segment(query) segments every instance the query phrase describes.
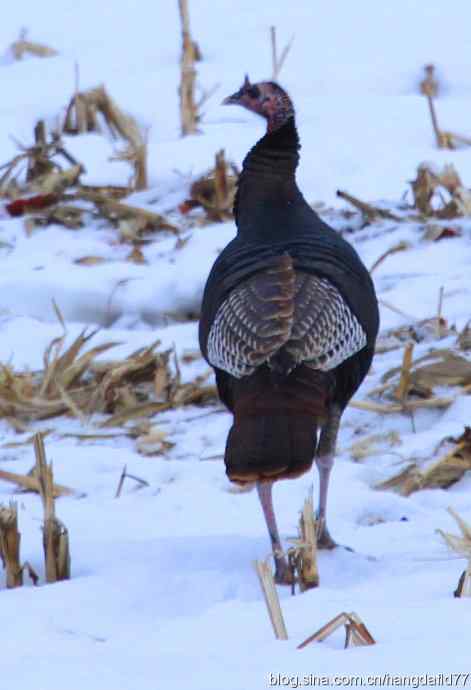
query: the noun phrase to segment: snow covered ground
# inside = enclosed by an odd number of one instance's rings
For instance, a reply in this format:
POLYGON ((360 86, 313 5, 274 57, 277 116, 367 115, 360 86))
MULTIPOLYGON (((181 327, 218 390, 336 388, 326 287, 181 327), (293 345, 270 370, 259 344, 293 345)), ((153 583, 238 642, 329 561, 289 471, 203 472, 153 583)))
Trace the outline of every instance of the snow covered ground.
MULTIPOLYGON (((416 411, 413 430, 409 415, 385 415, 349 408, 344 417, 330 497, 330 527, 337 540, 354 548, 319 554, 321 587, 297 597, 279 590, 290 640, 275 642, 252 563, 270 550, 256 494, 234 492, 225 476, 221 457, 230 420, 225 412, 195 407, 163 413, 154 420, 175 445, 164 457, 142 457, 128 437, 79 442, 66 434, 95 431, 65 417, 34 425, 34 429, 53 428, 45 443, 57 480, 87 495, 57 500, 57 513, 71 532, 72 580, 45 586, 41 542, 42 507, 38 495, 18 495, 23 557, 41 574, 41 586, 1 591, 3 622, 0 635, 2 662, 0 687, 88 690, 242 690, 295 685, 306 673, 324 677, 385 674, 444 674, 468 672, 471 601, 451 596, 465 562, 450 558, 434 529, 457 530, 445 507, 450 506, 471 521, 469 474, 448 490, 424 490, 407 498, 372 488, 416 460, 420 464, 444 454, 436 447, 447 436, 459 436, 471 419, 471 398, 460 395, 448 409, 416 411), (342 633, 298 652, 295 646, 340 611, 357 611, 378 642, 375 646, 344 650, 342 633), (348 448, 367 435, 397 431, 401 442, 355 463, 348 448), (123 465, 150 484, 137 492, 128 484, 118 500, 114 496, 123 465)), ((409 249, 388 257, 374 273, 378 295, 410 317, 382 308, 383 331, 436 315, 439 287, 444 286, 443 315, 459 332, 471 316, 471 219, 449 222, 462 236, 434 243, 423 238, 423 225, 388 221, 361 229, 357 216, 348 222, 338 211, 337 189, 345 189, 363 199, 398 204, 420 162, 454 163, 465 184, 471 185, 471 150, 437 151, 424 98, 417 93, 424 63, 434 62, 442 89, 436 104, 443 128, 470 135, 469 3, 413 0, 311 3, 190 0, 192 30, 205 58, 198 66, 199 83, 206 88, 220 82, 220 88, 206 105, 200 136, 179 138, 177 86, 179 75, 180 33, 176 1, 17 1, 4 11, 0 28, 0 164, 17 153, 15 139, 29 145, 37 118, 53 123, 66 106, 74 89, 74 65, 78 62, 82 89, 104 83, 114 99, 149 128, 149 188, 129 201, 166 214, 185 198, 191 181, 213 164, 215 152, 222 147, 239 166, 246 152, 262 133, 264 124, 248 113, 218 106, 223 96, 237 89, 246 70, 253 81, 271 76, 269 26, 277 25, 279 45, 296 35, 280 79, 296 103, 303 147, 298 181, 308 201, 325 203, 326 219, 345 230, 368 266, 399 241, 409 242, 409 249), (7 48, 25 26, 30 38, 58 49, 59 57, 13 62, 7 48)), ((26 234, 22 219, 0 218, 0 361, 20 369, 41 367, 44 348, 61 331, 51 301, 60 305, 71 338, 85 325, 103 328, 97 338, 124 342, 117 353, 126 354, 161 337, 163 348, 175 344, 178 352, 197 348, 197 323, 175 323, 175 314, 197 313, 206 275, 217 253, 235 234, 232 222, 183 231, 186 244, 177 249, 175 236, 163 233, 143 248, 145 265, 125 261, 131 247, 118 241, 117 231, 99 220, 76 232, 55 225, 26 234), (74 263, 83 256, 101 256, 107 261, 90 267, 74 263)), ((86 166, 88 183, 126 183, 128 166, 108 160, 113 146, 94 135, 67 141, 67 145, 86 166)), ((283 537, 294 536, 302 502, 316 475, 277 486, 274 500, 283 537)), ((4 420, 0 424, 0 468, 25 474, 33 464, 32 445, 8 447, 21 439, 4 420)), ((380 383, 381 375, 401 362, 402 347, 378 356, 357 400, 380 383)), ((434 347, 453 347, 456 335, 416 345, 415 357, 434 347)), ((7 503, 14 493, 11 484, 0 483, 1 501, 7 503)), ((444 396, 458 391, 442 388, 444 396)))

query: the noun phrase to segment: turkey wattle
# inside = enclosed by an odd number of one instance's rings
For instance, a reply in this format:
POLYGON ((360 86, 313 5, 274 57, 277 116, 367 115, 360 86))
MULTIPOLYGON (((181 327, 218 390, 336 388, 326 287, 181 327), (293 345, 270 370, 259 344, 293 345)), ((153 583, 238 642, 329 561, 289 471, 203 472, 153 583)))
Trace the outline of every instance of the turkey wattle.
POLYGON ((370 367, 379 324, 377 301, 372 281, 355 250, 312 210, 297 187, 295 176, 300 149, 293 105, 285 91, 273 81, 251 84, 247 76, 242 87, 222 103, 243 106, 267 119, 267 133, 250 151, 243 162, 234 208, 237 234, 216 260, 205 286, 199 335, 202 354, 215 370, 220 399, 235 416, 224 453, 228 478, 239 483, 256 482, 275 557, 277 582, 290 582, 290 575, 283 552, 273 509, 272 487, 275 480, 296 477, 310 469, 314 460, 319 470, 318 546, 335 547, 326 525, 327 492, 341 414, 370 367))

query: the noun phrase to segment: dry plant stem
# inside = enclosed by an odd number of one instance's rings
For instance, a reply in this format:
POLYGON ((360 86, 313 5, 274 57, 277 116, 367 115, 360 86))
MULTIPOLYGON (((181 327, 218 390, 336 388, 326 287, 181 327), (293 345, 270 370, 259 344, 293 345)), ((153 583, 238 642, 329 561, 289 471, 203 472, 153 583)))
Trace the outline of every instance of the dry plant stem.
POLYGON ((321 642, 331 635, 336 630, 343 625, 345 626, 346 634, 345 648, 352 646, 362 646, 376 644, 374 639, 358 615, 353 612, 350 613, 342 612, 335 617, 299 645, 296 649, 302 649, 313 642, 321 642))
POLYGON ((206 220, 210 222, 226 220, 233 217, 233 209, 238 173, 234 164, 226 162, 224 148, 216 153, 214 169, 205 174, 193 182, 190 189, 190 198, 182 206, 187 206, 188 210, 194 207, 203 206, 207 216, 206 220))
POLYGON ((452 508, 448 506, 448 512, 456 521, 464 539, 465 539, 468 547, 470 559, 471 557, 471 526, 452 508))
POLYGON ((276 27, 272 26, 270 28, 270 34, 272 58, 272 79, 276 82, 279 78, 280 73, 291 48, 294 39, 293 35, 284 48, 279 58, 278 55, 276 33, 276 27))
MULTIPOLYGON (((465 392, 471 384, 471 362, 456 353, 450 349, 444 348, 432 350, 415 360, 411 378, 413 383, 419 385, 432 389, 437 385, 459 386, 463 386, 465 392), (424 366, 417 366, 424 363, 424 366)), ((394 367, 383 375, 382 380, 386 382, 401 371, 401 367, 394 367)), ((434 326, 436 319, 431 320, 434 326)))
POLYGON ((457 142, 457 143, 466 145, 467 146, 471 146, 471 138, 469 137, 452 132, 448 132, 444 134, 457 142))
POLYGON ((53 545, 52 522, 55 517, 55 510, 52 485, 52 466, 47 464, 45 453, 44 442, 41 434, 37 433, 34 439, 34 447, 36 459, 36 471, 39 483, 41 499, 43 503, 44 519, 44 543, 46 566, 46 582, 55 582, 57 579, 57 573, 53 550, 53 545))
POLYGON ((449 548, 453 550, 458 556, 471 560, 471 526, 463 520, 459 514, 450 507, 447 510, 456 521, 461 532, 461 536, 459 536, 439 530, 437 531, 445 541, 449 548))
POLYGON ((409 248, 410 244, 404 241, 402 241, 391 247, 380 256, 373 264, 370 269, 371 274, 387 257, 392 255, 398 252, 403 251, 409 248))
POLYGON ((352 444, 348 449, 349 452, 354 461, 358 462, 372 455, 375 455, 381 452, 381 447, 383 443, 387 444, 391 448, 402 443, 400 436, 397 431, 390 431, 388 432, 378 433, 367 436, 352 444))
POLYGON ((420 90, 422 94, 432 97, 436 97, 439 89, 439 84, 435 76, 435 68, 433 64, 429 64, 424 66, 425 74, 426 76, 420 84, 420 90))
POLYGON ((271 47, 272 53, 272 77, 275 82, 278 76, 277 71, 277 55, 276 32, 276 27, 271 25, 270 30, 271 47))
MULTIPOLYGON (((193 381, 182 383, 179 379, 177 365, 170 366, 171 351, 155 352, 159 342, 133 353, 124 359, 96 362, 96 357, 118 344, 110 342, 85 350, 85 346, 94 333, 81 332, 65 351, 63 336, 54 339, 45 350, 43 369, 33 372, 15 372, 9 367, 0 365, 0 417, 15 425, 15 429, 21 432, 27 431, 27 425, 34 420, 63 415, 71 412, 83 422, 88 422, 89 415, 94 413, 107 414, 106 420, 98 422, 97 427, 123 426, 131 420, 140 417, 150 417, 165 410, 188 405, 201 405, 215 402, 217 395, 215 386, 206 384, 207 374, 198 375, 193 381)), ((0 470, 0 479, 14 482, 29 490, 40 490, 37 477, 29 477, 0 470)), ((74 493, 66 487, 54 486, 54 495, 74 493)), ((156 440, 155 434, 153 440, 149 435, 146 441, 156 440)))
POLYGON ((217 91, 220 87, 221 83, 215 83, 212 87, 208 89, 204 89, 202 94, 197 103, 196 104, 196 108, 199 115, 203 106, 217 91))
POLYGON ((264 561, 255 561, 254 566, 258 575, 263 594, 275 635, 276 639, 287 640, 288 638, 287 632, 278 596, 270 566, 264 561))
POLYGON ((126 475, 127 466, 125 465, 124 465, 120 478, 116 492, 115 497, 115 498, 119 498, 121 494, 124 483, 124 482, 126 475))
POLYGON ((389 301, 383 299, 379 299, 378 301, 380 305, 385 307, 405 318, 405 319, 414 323, 416 323, 420 320, 416 317, 408 314, 389 302, 389 301))
POLYGON ((437 311, 436 332, 437 339, 441 338, 442 334, 442 325, 441 327, 442 319, 443 300, 444 294, 444 286, 441 286, 439 290, 439 294, 437 311))
POLYGON ((108 197, 103 194, 86 190, 79 191, 72 198, 79 198, 93 202, 98 208, 101 211, 108 215, 112 215, 119 219, 125 219, 127 218, 140 220, 145 225, 154 230, 160 229, 170 231, 178 236, 178 231, 176 227, 168 223, 163 216, 144 209, 127 204, 108 197))
POLYGON ((340 613, 335 617, 310 636, 297 646, 297 649, 302 649, 314 641, 321 642, 328 637, 340 627, 340 626, 345 624, 346 618, 346 613, 340 613))
POLYGON ((215 192, 217 209, 223 209, 227 201, 228 187, 226 172, 227 168, 225 160, 224 150, 217 152, 215 162, 215 176, 214 180, 215 186, 215 192))
POLYGON ((126 464, 123 468, 118 485, 115 496, 115 498, 120 498, 124 484, 126 478, 131 479, 137 483, 141 488, 145 486, 149 486, 149 483, 145 480, 135 475, 129 474, 127 472, 127 467, 126 464))
POLYGON ((471 597, 471 526, 455 511, 449 506, 448 511, 457 523, 461 533, 461 536, 445 532, 439 529, 437 531, 445 541, 448 547, 454 551, 460 557, 467 558, 468 562, 466 568, 461 575, 456 589, 453 595, 457 598, 466 597, 471 597))
MULTIPOLYGON (((436 462, 429 466, 426 470, 422 471, 413 463, 408 466, 397 475, 379 484, 374 488, 381 489, 397 489, 401 495, 408 496, 414 492, 426 488, 447 488, 460 479, 471 467, 471 451, 465 430, 464 439, 458 442, 452 450, 436 462)), ((438 530, 449 546, 458 553, 463 553, 468 558, 471 551, 471 536, 468 536, 467 540, 438 530)))
MULTIPOLYGON (((16 448, 31 444, 33 443, 35 434, 33 434, 23 440, 16 442, 14 441, 5 443, 0 445, 0 448, 16 448)), ((54 429, 46 429, 41 432, 44 439, 48 435, 54 431, 54 429)), ((23 475, 18 475, 21 476, 23 475)))
POLYGON ((367 401, 358 401, 356 400, 350 401, 349 406, 361 410, 383 414, 399 413, 422 408, 431 409, 438 409, 445 408, 452 404, 458 396, 452 397, 440 397, 408 401, 402 404, 383 404, 367 401))
POLYGON ((467 322, 467 323, 463 329, 459 334, 457 342, 461 350, 471 350, 471 320, 467 322))
MULTIPOLYGON (((404 349, 403 359, 400 376, 399 384, 393 395, 404 406, 411 387, 411 371, 413 356, 414 342, 409 342, 404 349)), ((413 434, 416 431, 414 418, 412 409, 406 410, 410 417, 413 434)))
POLYGON ((368 629, 356 613, 352 612, 347 615, 348 620, 345 624, 346 633, 345 648, 360 646, 366 646, 375 644, 375 641, 368 629))
POLYGON ((471 560, 470 560, 467 567, 460 576, 457 587, 454 593, 455 598, 471 597, 471 560))
POLYGON ((23 31, 19 39, 11 45, 11 50, 16 61, 17 60, 22 60, 24 55, 28 54, 42 58, 50 57, 58 55, 58 52, 54 49, 46 45, 26 40, 26 35, 23 31))
POLYGON ((7 588, 11 588, 18 587, 23 585, 23 570, 20 563, 20 546, 21 536, 18 530, 18 523, 17 506, 16 502, 10 502, 9 507, 0 507, 0 553, 6 572, 6 584, 7 588))
POLYGON ((80 176, 83 172, 83 168, 79 163, 65 170, 61 171, 54 169, 34 179, 30 185, 30 191, 42 195, 50 195, 54 194, 61 196, 67 187, 73 186, 77 184, 80 176))
POLYGON ((298 547, 300 556, 299 585, 302 592, 319 586, 319 574, 317 562, 317 524, 314 514, 312 496, 305 500, 299 523, 300 543, 298 547))
POLYGON ((41 497, 43 504, 44 516, 43 543, 45 558, 46 581, 50 583, 70 578, 70 555, 68 533, 64 525, 56 518, 53 491, 53 479, 52 464, 47 463, 42 435, 37 433, 34 440, 34 447, 36 459, 36 470, 40 488, 41 497))
MULTIPOLYGON (((76 115, 78 133, 81 134, 85 133, 87 129, 86 116, 86 106, 80 98, 80 70, 78 62, 75 62, 74 67, 74 84, 76 115)), ((66 117, 70 114, 71 104, 69 106, 66 117)))
POLYGON ((93 104, 98 111, 102 113, 111 129, 115 131, 121 138, 135 144, 140 145, 142 141, 136 122, 128 116, 124 114, 107 92, 103 85, 84 93, 85 94, 87 102, 93 104))
POLYGON ((109 124, 114 127, 121 137, 129 143, 130 151, 124 157, 132 162, 135 170, 134 183, 134 189, 139 190, 147 189, 148 185, 147 176, 147 150, 146 139, 141 132, 135 120, 122 112, 107 93, 103 87, 101 87, 90 93, 96 93, 97 106, 100 110, 109 124))
POLYGON ((28 167, 26 175, 26 180, 28 182, 39 176, 49 173, 54 169, 54 166, 49 159, 47 153, 47 145, 45 124, 43 120, 39 120, 36 124, 34 130, 34 134, 35 144, 31 151, 31 156, 28 161, 28 167))
POLYGON ((180 67, 181 67, 181 78, 179 90, 180 98, 180 110, 181 132, 183 136, 197 132, 197 127, 198 115, 195 100, 195 84, 196 80, 195 57, 195 46, 190 33, 188 0, 178 0, 182 30, 182 51, 180 67))
POLYGON ((151 486, 148 484, 150 483, 145 480, 133 474, 126 473, 126 478, 130 479, 134 481, 141 487, 146 487, 151 486))
POLYGON ((39 577, 32 565, 27 561, 22 565, 22 569, 23 573, 26 571, 32 581, 34 586, 36 586, 37 585, 39 581, 39 577))
MULTIPOLYGON (((1 480, 16 484, 24 490, 40 493, 40 485, 38 480, 35 476, 23 475, 3 470, 0 470, 0 480, 1 480)), ((76 495, 76 492, 71 488, 58 484, 54 484, 53 489, 53 494, 55 498, 62 496, 69 496, 76 495)))
POLYGON ((440 129, 436 113, 432 96, 428 93, 426 96, 428 102, 430 115, 435 136, 438 148, 444 148, 452 150, 456 149, 455 142, 456 139, 461 139, 462 143, 468 144, 469 142, 466 137, 458 137, 450 132, 446 132, 440 129))
POLYGON ((428 93, 426 96, 429 108, 430 115, 433 129, 435 134, 437 146, 441 149, 443 147, 442 134, 439 127, 437 118, 435 110, 432 96, 428 93))
POLYGON ((89 131, 100 131, 99 121, 96 114, 101 113, 106 122, 113 137, 120 137, 128 143, 128 149, 117 155, 116 159, 129 161, 134 167, 133 189, 142 190, 147 188, 147 148, 146 137, 134 119, 122 111, 109 95, 103 86, 100 86, 81 93, 76 92, 69 104, 63 126, 65 132, 77 134, 89 131))
POLYGON ((410 389, 411 379, 411 369, 413 357, 414 342, 410 342, 404 347, 403 359, 398 387, 394 392, 394 397, 401 402, 405 402, 410 389))
POLYGON ((366 222, 372 222, 378 218, 386 219, 401 222, 402 218, 385 209, 382 209, 371 205, 341 190, 337 190, 337 196, 345 200, 363 213, 366 222))
POLYGON ((277 79, 278 79, 283 66, 286 59, 288 55, 294 40, 294 34, 286 45, 285 45, 278 61, 277 68, 277 79))
POLYGON ((39 121, 35 127, 34 133, 35 143, 29 147, 18 144, 22 152, 0 168, 5 171, 0 179, 0 195, 16 199, 17 204, 22 201, 26 209, 22 212, 17 210, 15 215, 21 215, 34 209, 33 198, 22 199, 21 196, 39 195, 41 197, 52 197, 48 199, 44 198, 36 201, 41 202, 38 208, 43 208, 58 201, 53 199, 53 194, 62 194, 65 188, 76 183, 83 169, 81 165, 64 149, 58 136, 52 136, 51 141, 47 142, 44 121, 39 121), (26 184, 19 184, 15 177, 22 163, 27 163, 26 184), (64 170, 53 160, 57 155, 63 158, 73 167, 64 170))

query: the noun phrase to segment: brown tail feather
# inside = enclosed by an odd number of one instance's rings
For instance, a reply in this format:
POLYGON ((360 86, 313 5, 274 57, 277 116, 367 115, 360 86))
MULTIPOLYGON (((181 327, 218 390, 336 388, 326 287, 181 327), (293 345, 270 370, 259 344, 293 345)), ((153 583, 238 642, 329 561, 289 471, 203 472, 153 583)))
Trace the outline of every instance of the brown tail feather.
POLYGON ((242 483, 271 478, 276 479, 296 477, 310 469, 313 461, 316 445, 316 428, 311 418, 287 416, 278 414, 270 416, 248 417, 235 424, 231 429, 228 437, 225 456, 226 472, 232 481, 242 483))
POLYGON ((331 386, 329 376, 321 372, 296 370, 283 380, 277 380, 265 366, 251 376, 237 382, 236 406, 234 410, 234 424, 228 435, 225 456, 226 472, 231 480, 240 483, 270 478, 277 479, 297 477, 310 469, 313 461, 317 442, 317 429, 325 419, 331 386))

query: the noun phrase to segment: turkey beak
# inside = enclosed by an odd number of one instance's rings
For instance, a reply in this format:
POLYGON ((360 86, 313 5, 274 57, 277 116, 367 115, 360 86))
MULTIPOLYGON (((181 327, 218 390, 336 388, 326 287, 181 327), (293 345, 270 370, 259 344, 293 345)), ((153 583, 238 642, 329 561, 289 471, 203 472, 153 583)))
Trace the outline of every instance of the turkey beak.
POLYGON ((235 93, 225 98, 221 103, 221 105, 236 105, 240 104, 240 101, 238 96, 238 92, 235 93))

